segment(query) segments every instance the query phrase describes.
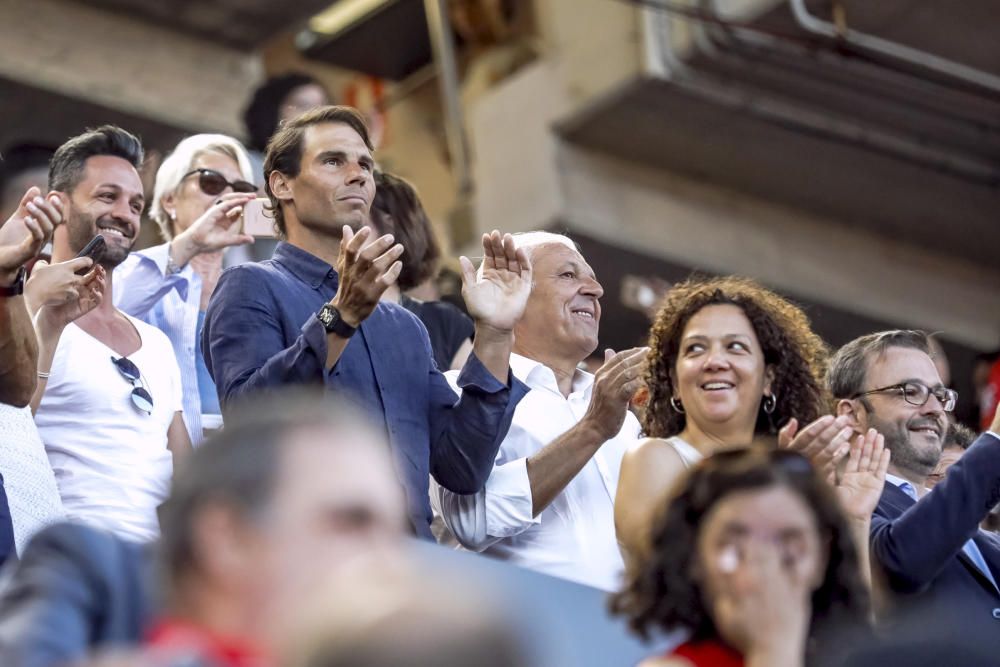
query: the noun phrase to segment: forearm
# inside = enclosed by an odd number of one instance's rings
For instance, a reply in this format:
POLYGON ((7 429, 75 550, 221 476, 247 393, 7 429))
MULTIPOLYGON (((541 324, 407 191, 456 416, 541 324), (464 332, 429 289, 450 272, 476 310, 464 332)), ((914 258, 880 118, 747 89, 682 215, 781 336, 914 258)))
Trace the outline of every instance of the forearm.
POLYGON ((492 471, 498 450, 507 433, 517 404, 529 390, 523 383, 509 375, 510 387, 497 381, 473 355, 469 359, 458 380, 462 393, 459 403, 454 403, 454 394, 441 374, 435 372, 430 389, 432 393, 431 444, 431 473, 442 486, 456 493, 476 493, 482 488, 492 471))
POLYGON ((38 378, 36 387, 30 403, 32 414, 36 413, 48 384, 48 374, 51 370, 52 365, 61 335, 64 327, 47 322, 44 318, 44 312, 35 317, 35 330, 38 342, 38 353, 36 370, 38 378))
POLYGON ((37 382, 36 374, 38 346, 34 329, 23 296, 0 298, 0 402, 21 407, 29 404, 35 391, 37 382))
POLYGON ((473 352, 487 370, 500 382, 506 384, 508 375, 510 356, 513 350, 513 332, 498 330, 477 321, 476 326, 476 332, 473 344, 473 352))
POLYGON ((114 277, 118 288, 114 290, 114 302, 116 307, 133 317, 144 318, 161 299, 172 290, 177 289, 184 297, 190 287, 188 279, 180 273, 166 275, 166 260, 169 246, 164 244, 133 255, 115 271, 114 277))
POLYGON ((184 421, 182 412, 176 412, 168 429, 168 437, 167 446, 172 455, 172 459, 175 471, 182 461, 192 453, 193 449, 191 441, 184 421))
POLYGON ((857 550, 858 558, 858 565, 861 577, 863 581, 870 591, 872 591, 871 560, 870 556, 869 541, 871 525, 870 516, 866 519, 849 518, 847 522, 851 537, 857 550))
POLYGON ((601 434, 587 422, 582 421, 527 459, 527 471, 531 492, 533 516, 540 514, 583 468, 598 450, 605 440, 601 434))

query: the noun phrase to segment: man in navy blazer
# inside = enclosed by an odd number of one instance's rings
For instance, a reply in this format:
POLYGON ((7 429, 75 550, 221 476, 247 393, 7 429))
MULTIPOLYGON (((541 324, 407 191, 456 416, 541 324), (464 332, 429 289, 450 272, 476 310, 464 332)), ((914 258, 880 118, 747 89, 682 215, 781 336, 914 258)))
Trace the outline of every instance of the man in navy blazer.
POLYGON ((953 409, 958 394, 943 386, 930 354, 927 335, 918 331, 889 331, 861 337, 840 348, 832 361, 828 377, 839 415, 849 415, 859 433, 873 427, 883 435, 892 457, 884 491, 872 519, 870 541, 875 580, 887 589, 887 626, 908 635, 941 638, 997 656, 1000 650, 1000 540, 980 530, 979 525, 1000 499, 1000 410, 988 432, 981 435, 932 491, 925 482, 939 460, 948 423, 946 413, 953 409))
POLYGON ((282 238, 271 261, 234 267, 223 273, 207 310, 202 342, 205 358, 224 409, 239 398, 285 386, 310 384, 353 397, 390 439, 398 476, 406 492, 410 521, 416 534, 430 540, 429 476, 451 491, 462 494, 477 493, 486 482, 516 405, 528 389, 508 373, 514 326, 523 313, 531 285, 530 263, 508 235, 484 235, 484 268, 478 276, 469 259, 462 258, 463 296, 476 325, 474 349, 460 376, 461 400, 451 389, 433 361, 428 333, 416 317, 398 305, 378 302, 380 296, 400 275, 402 248, 389 234, 376 239, 367 223, 374 192, 372 147, 363 118, 349 107, 321 107, 285 123, 270 142, 264 162, 266 186, 278 233, 282 238))

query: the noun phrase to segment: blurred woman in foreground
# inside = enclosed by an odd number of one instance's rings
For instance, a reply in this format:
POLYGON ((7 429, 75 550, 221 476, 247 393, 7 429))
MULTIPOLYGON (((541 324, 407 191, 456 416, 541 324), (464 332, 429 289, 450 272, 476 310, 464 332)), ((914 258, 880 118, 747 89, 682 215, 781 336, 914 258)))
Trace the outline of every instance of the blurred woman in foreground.
MULTIPOLYGON (((835 663, 840 657, 837 641, 821 641, 831 634, 864 628, 869 618, 869 596, 860 571, 858 552, 832 489, 814 470, 808 460, 793 452, 759 448, 721 452, 697 465, 655 519, 649 552, 634 563, 624 590, 612 599, 612 610, 627 617, 631 628, 647 639, 652 631, 687 631, 687 640, 668 655, 645 660, 641 667, 738 666, 796 667, 815 661, 835 663)), ((867 438, 863 446, 852 449, 846 473, 863 477, 884 478, 883 457, 875 438, 867 438)), ((873 506, 879 495, 873 490, 865 497, 873 506)))

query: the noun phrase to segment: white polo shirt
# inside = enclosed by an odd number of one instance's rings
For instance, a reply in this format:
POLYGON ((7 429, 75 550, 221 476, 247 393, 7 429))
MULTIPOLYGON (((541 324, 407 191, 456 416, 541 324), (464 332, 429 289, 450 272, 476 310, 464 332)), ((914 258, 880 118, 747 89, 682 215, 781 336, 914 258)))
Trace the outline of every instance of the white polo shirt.
POLYGON ((126 315, 138 331, 142 342, 140 349, 128 357, 141 372, 145 388, 153 396, 153 414, 140 411, 131 401, 132 384, 121 375, 112 360, 120 355, 72 323, 65 328, 58 344, 45 392, 34 419, 55 476, 67 518, 109 529, 121 537, 137 541, 150 541, 160 536, 156 508, 167 497, 172 471, 172 454, 167 448, 167 431, 175 413, 182 410, 181 374, 169 339, 158 329, 126 315))

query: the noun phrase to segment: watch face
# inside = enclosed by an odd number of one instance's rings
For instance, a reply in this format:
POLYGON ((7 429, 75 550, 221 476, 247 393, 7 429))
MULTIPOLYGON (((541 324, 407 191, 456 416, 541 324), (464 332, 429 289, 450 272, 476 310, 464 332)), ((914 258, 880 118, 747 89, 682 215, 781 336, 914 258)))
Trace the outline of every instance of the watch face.
POLYGON ((326 327, 330 326, 334 319, 334 312, 330 307, 325 307, 320 310, 318 317, 322 324, 326 327))

